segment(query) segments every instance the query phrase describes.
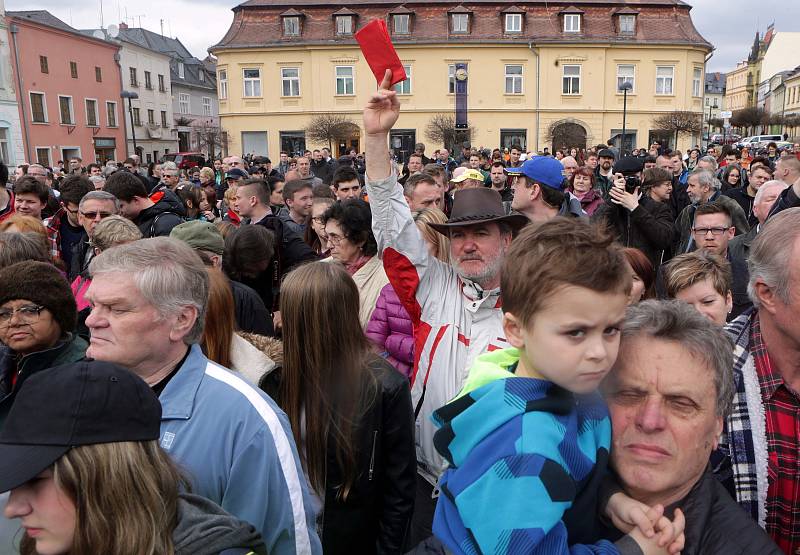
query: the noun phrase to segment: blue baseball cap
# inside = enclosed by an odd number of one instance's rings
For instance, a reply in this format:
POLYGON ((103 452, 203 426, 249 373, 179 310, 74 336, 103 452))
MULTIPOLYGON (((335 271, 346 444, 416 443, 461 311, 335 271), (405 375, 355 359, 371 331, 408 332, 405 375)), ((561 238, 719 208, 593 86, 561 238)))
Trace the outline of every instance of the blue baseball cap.
POLYGON ((525 161, 521 166, 513 168, 506 168, 507 175, 523 175, 531 180, 559 191, 563 190, 563 182, 564 180, 562 164, 557 160, 548 156, 537 156, 525 161))

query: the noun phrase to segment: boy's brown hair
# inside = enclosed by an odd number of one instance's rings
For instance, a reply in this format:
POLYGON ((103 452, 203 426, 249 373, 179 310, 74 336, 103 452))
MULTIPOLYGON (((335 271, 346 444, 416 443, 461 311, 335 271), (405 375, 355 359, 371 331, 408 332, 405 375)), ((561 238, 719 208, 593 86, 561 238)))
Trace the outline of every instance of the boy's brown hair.
POLYGON ((546 300, 553 297, 561 287, 571 285, 586 288, 599 293, 616 292, 627 295, 630 291, 632 282, 622 249, 602 226, 594 225, 582 219, 570 219, 559 217, 537 226, 529 224, 513 241, 506 255, 501 274, 502 309, 516 316, 523 326, 527 326, 546 300))

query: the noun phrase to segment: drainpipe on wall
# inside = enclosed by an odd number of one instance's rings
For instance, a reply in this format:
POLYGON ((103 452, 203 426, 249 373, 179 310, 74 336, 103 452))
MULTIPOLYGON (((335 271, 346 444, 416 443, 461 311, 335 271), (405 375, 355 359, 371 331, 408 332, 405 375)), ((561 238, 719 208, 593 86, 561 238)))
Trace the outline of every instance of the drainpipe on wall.
MULTIPOLYGON (((713 48, 706 56, 704 60, 703 75, 703 79, 702 83, 703 89, 703 104, 701 104, 701 109, 705 112, 704 104, 705 100, 705 78, 708 61, 712 58, 714 54, 713 48)), ((708 128, 708 138, 706 142, 707 147, 710 142, 711 130, 710 119, 709 117, 708 128)), ((703 133, 703 129, 705 129, 705 125, 701 125, 700 139, 697 144, 702 146, 703 133)), ((702 124, 702 116, 701 118, 701 123, 702 124)))
POLYGON ((536 79, 535 112, 535 122, 534 145, 534 152, 539 153, 539 137, 540 115, 540 56, 538 50, 533 47, 533 42, 528 43, 529 48, 536 58, 536 79))
MULTIPOLYGON (((124 145, 125 158, 130 157, 130 154, 128 140, 128 128, 127 119, 125 116, 125 112, 124 99, 122 99, 122 111, 117 113, 118 117, 121 114, 124 145)), ((119 69, 120 83, 120 91, 124 91, 124 82, 121 69, 121 50, 122 46, 120 41, 119 48, 114 55, 114 60, 119 69)), ((135 149, 133 154, 136 154, 135 149)))
POLYGON ((31 147, 29 136, 29 121, 25 114, 25 110, 24 93, 22 85, 22 80, 20 71, 19 52, 16 35, 19 31, 19 26, 12 22, 9 28, 14 46, 15 69, 17 84, 17 94, 22 116, 24 146, 28 163, 37 163, 35 155, 31 155, 31 147))

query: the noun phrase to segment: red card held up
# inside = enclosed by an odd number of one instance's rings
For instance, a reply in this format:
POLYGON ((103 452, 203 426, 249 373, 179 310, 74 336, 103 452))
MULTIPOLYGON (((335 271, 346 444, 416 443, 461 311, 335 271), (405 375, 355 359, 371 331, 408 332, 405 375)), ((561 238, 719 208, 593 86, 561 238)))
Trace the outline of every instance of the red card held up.
POLYGON ((385 21, 381 19, 375 19, 355 33, 355 37, 378 83, 382 82, 386 69, 392 69, 392 80, 391 85, 404 81, 407 77, 403 66, 392 44, 385 21))

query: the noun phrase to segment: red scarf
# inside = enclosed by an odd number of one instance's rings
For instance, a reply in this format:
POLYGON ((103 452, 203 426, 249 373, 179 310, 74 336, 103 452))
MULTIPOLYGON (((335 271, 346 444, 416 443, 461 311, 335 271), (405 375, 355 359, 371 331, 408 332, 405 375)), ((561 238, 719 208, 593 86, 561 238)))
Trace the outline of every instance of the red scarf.
POLYGON ((361 255, 355 262, 351 264, 344 264, 346 270, 351 277, 368 262, 372 258, 371 256, 361 255))

